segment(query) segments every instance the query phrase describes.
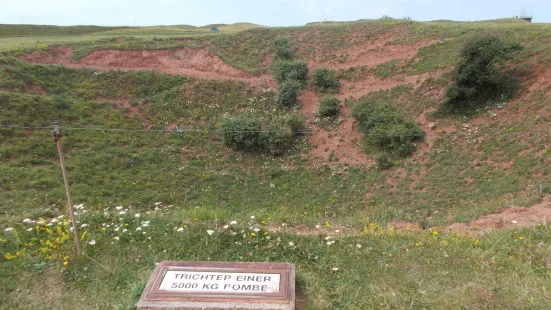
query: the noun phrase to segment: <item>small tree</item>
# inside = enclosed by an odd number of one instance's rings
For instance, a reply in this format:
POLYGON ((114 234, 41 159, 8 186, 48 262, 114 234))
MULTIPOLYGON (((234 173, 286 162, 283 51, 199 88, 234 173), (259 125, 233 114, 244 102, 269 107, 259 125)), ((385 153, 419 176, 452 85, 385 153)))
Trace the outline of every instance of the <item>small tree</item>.
POLYGON ((461 53, 462 60, 457 67, 453 74, 454 84, 447 89, 446 94, 448 98, 446 104, 455 109, 469 109, 489 102, 495 100, 503 100, 511 98, 517 93, 518 87, 518 83, 516 79, 500 70, 498 66, 505 60, 510 58, 511 53, 522 48, 520 45, 503 42, 500 38, 493 36, 487 36, 485 37, 478 37, 471 40, 466 44, 461 53))
POLYGON ((260 140, 263 150, 271 155, 276 156, 283 154, 290 146, 292 142, 293 137, 291 132, 287 130, 282 124, 275 122, 270 122, 264 126, 264 128, 260 136, 260 140))
POLYGON ((318 115, 321 117, 337 117, 340 112, 340 100, 334 97, 324 97, 320 102, 318 109, 318 115))
POLYGON ((274 60, 292 60, 294 57, 294 52, 291 46, 289 39, 285 37, 276 37, 273 44, 273 56, 274 60))
POLYGON ((279 93, 277 99, 277 103, 285 107, 289 108, 297 104, 297 96, 301 88, 301 84, 295 80, 288 80, 283 82, 283 83, 279 85, 279 93))
POLYGON ((226 118, 222 121, 221 128, 223 135, 224 145, 237 149, 250 151, 257 150, 260 145, 260 135, 261 125, 259 121, 251 115, 244 114, 226 118))
POLYGON ((337 79, 337 71, 326 68, 315 68, 312 74, 312 84, 316 90, 324 92, 335 92, 339 90, 340 85, 337 79))
POLYGON ((308 72, 308 68, 306 63, 302 61, 281 60, 273 63, 272 66, 272 70, 274 78, 278 84, 282 84, 284 82, 289 80, 293 80, 298 81, 302 86, 306 83, 308 72))

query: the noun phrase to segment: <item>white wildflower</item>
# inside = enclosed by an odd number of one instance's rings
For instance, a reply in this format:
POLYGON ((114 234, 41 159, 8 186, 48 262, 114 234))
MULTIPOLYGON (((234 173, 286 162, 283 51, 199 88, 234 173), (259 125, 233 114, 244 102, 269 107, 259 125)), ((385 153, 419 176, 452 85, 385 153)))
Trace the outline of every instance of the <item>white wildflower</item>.
POLYGON ((211 235, 215 232, 213 230, 207 230, 208 235, 211 235))
POLYGON ((255 219, 255 216, 252 216, 250 217, 252 221, 253 220, 255 219))
POLYGON ((253 230, 254 232, 258 232, 261 230, 258 228, 254 228, 253 230))
POLYGON ((3 230, 6 232, 14 231, 13 230, 13 228, 11 227, 9 227, 3 230))
POLYGON ((181 227, 179 228, 175 231, 180 232, 184 231, 184 228, 181 227))
POLYGON ((143 229, 141 227, 137 227, 136 230, 136 231, 140 231, 143 229))
POLYGON ((138 213, 134 215, 136 216, 134 217, 139 218, 140 216, 140 214, 138 213))
POLYGON ((231 220, 230 225, 236 225, 237 223, 237 221, 232 221, 231 220))
POLYGON ((294 242, 291 241, 287 244, 290 246, 294 246, 294 242))
POLYGON ((329 236, 328 236, 324 239, 327 240, 329 240, 333 237, 329 236))
POLYGON ((119 241, 121 239, 119 238, 121 237, 118 236, 114 237, 114 239, 115 240, 119 241))
POLYGON ((116 210, 119 211, 123 209, 123 206, 119 206, 115 207, 116 210))
POLYGON ((512 220, 513 225, 514 224, 517 224, 519 222, 515 220, 512 220))
POLYGON ((126 214, 126 211, 121 211, 120 210, 119 215, 123 215, 126 214))
POLYGON ((320 225, 315 225, 315 228, 318 229, 320 228, 320 225))
POLYGON ((81 228, 85 228, 89 225, 85 223, 86 224, 82 224, 81 227, 81 228))
POLYGON ((23 223, 28 223, 32 222, 31 219, 25 219, 24 218, 23 223))
POLYGON ((226 229, 230 226, 228 225, 224 225, 223 228, 226 229))
POLYGON ((233 236, 237 235, 237 232, 232 231, 231 230, 230 235, 233 236))
POLYGON ((340 269, 335 267, 331 269, 333 270, 331 271, 337 271, 340 269))
POLYGON ((128 231, 125 227, 122 231, 122 233, 124 233, 128 231))
POLYGON ((95 240, 91 240, 91 241, 87 243, 90 245, 95 245, 96 243, 96 241, 95 240))
POLYGON ((356 246, 357 248, 361 248, 363 246, 361 244, 357 244, 356 246))
POLYGON ((155 202, 154 205, 157 206, 161 205, 161 202, 155 202))
POLYGON ((29 231, 29 232, 33 230, 33 228, 30 228, 26 230, 29 231))
POLYGON ((64 216, 65 215, 62 215, 58 216, 58 219, 62 219, 64 216))

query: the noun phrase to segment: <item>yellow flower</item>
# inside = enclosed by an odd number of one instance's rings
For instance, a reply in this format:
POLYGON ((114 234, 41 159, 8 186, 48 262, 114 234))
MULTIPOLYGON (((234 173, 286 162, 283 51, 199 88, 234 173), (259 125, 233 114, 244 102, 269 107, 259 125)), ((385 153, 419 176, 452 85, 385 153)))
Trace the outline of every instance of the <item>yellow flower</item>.
POLYGON ((108 229, 106 227, 102 227, 101 229, 102 231, 106 231, 108 229))
POLYGON ((433 231, 433 235, 438 235, 438 232, 437 231, 433 231))
POLYGON ((252 237, 255 237, 256 235, 253 231, 251 234, 252 237))
POLYGON ((263 220, 264 221, 261 221, 262 226, 263 225, 267 222, 263 220))
POLYGON ((272 218, 267 218, 268 221, 272 220, 270 219, 272 218))
POLYGON ((520 235, 519 240, 523 240, 524 238, 525 237, 521 236, 520 235))
POLYGON ((305 210, 304 215, 307 215, 309 213, 306 211, 305 210))
POLYGON ((68 265, 68 261, 64 261, 63 264, 65 266, 67 266, 68 265))
POLYGON ((411 230, 410 229, 409 226, 406 226, 405 229, 407 231, 411 230))
POLYGON ((446 241, 442 241, 442 245, 445 246, 449 245, 448 244, 448 242, 446 241))
POLYGON ((194 218, 194 221, 198 221, 198 218, 194 218))
POLYGON ((479 240, 477 239, 476 239, 473 244, 473 246, 477 246, 479 244, 479 240))
POLYGON ((85 232, 83 232, 81 236, 81 240, 84 240, 87 234, 86 230, 85 232))
POLYGON ((123 225, 127 227, 130 225, 126 223, 123 225))
POLYGON ((392 253, 389 253, 388 256, 391 257, 392 257, 392 253))
POLYGON ((420 246, 421 244, 420 243, 416 243, 416 246, 420 246))
POLYGON ((492 264, 496 264, 496 261, 494 260, 491 261, 492 264))
POLYGON ((268 232, 264 232, 264 236, 267 236, 269 233, 268 232))
POLYGON ((331 226, 328 221, 325 221, 325 226, 327 227, 331 226))

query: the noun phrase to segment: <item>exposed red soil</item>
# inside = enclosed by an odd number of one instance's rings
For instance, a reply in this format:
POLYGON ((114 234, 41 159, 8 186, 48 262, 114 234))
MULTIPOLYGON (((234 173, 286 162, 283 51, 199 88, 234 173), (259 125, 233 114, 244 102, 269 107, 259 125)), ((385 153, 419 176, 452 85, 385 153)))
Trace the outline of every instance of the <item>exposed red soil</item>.
MULTIPOLYGON (((551 196, 548 196, 540 203, 528 208, 514 207, 508 208, 499 213, 487 215, 472 221, 469 224, 457 223, 447 226, 434 227, 430 229, 446 232, 452 232, 470 235, 481 235, 499 229, 511 229, 534 226, 538 224, 548 224, 551 219, 551 196)), ((270 231, 291 233, 299 235, 324 235, 336 237, 342 237, 358 235, 362 233, 362 229, 358 228, 356 229, 339 225, 328 227, 315 228, 304 225, 299 225, 290 227, 284 226, 273 226, 267 227, 270 231)), ((397 231, 421 231, 425 230, 418 224, 400 221, 393 221, 388 223, 388 228, 397 231)))
POLYGON ((467 224, 457 223, 451 225, 445 228, 445 230, 461 233, 483 234, 483 233, 498 229, 504 229, 522 227, 530 227, 540 223, 545 224, 551 221, 551 197, 546 197, 543 202, 540 203, 528 208, 514 207, 505 209, 503 212, 496 214, 492 214, 484 216, 467 224))
POLYGON ((173 74, 180 74, 198 78, 224 80, 229 79, 246 81, 252 84, 258 84, 263 83, 272 84, 272 78, 267 75, 260 76, 245 72, 228 65, 219 58, 211 53, 208 48, 185 48, 158 50, 102 50, 94 51, 79 61, 74 61, 72 57, 73 53, 71 47, 56 47, 45 53, 35 53, 22 56, 19 58, 30 63, 57 64, 75 68, 87 67, 102 70, 153 70, 173 74))
POLYGON ((362 135, 356 128, 354 119, 349 108, 342 107, 340 116, 343 120, 334 131, 328 132, 319 126, 315 121, 320 96, 315 92, 307 90, 301 93, 298 98, 301 104, 301 112, 308 118, 311 128, 312 134, 308 135, 308 141, 311 148, 312 155, 323 158, 325 162, 329 163, 329 156, 332 154, 339 159, 336 163, 354 165, 359 165, 368 164, 372 161, 361 150, 362 135))
POLYGON ((350 44, 346 46, 344 51, 337 51, 335 57, 328 58, 325 50, 318 49, 309 60, 309 67, 313 68, 321 66, 328 67, 335 69, 344 69, 355 66, 364 66, 368 68, 397 59, 403 60, 414 57, 418 52, 420 48, 440 41, 423 40, 405 45, 401 44, 389 44, 394 40, 400 35, 392 31, 379 35, 376 40, 367 40, 363 34, 358 34, 358 38, 350 38, 351 43, 357 40, 363 44, 350 44))

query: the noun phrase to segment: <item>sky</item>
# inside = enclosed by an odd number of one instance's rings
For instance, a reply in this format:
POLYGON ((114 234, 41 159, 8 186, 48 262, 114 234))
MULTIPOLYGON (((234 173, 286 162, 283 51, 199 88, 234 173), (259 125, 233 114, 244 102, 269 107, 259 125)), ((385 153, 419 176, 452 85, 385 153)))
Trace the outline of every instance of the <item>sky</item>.
POLYGON ((249 22, 269 26, 295 26, 317 21, 329 20, 334 21, 351 21, 361 19, 376 19, 385 15, 396 18, 410 17, 418 21, 445 19, 469 21, 501 18, 524 14, 533 15, 535 22, 551 22, 551 0, 146 0, 0 0, 0 24, 92 25, 115 26, 121 25, 134 26, 169 25, 184 24, 198 26, 215 23, 249 22))

